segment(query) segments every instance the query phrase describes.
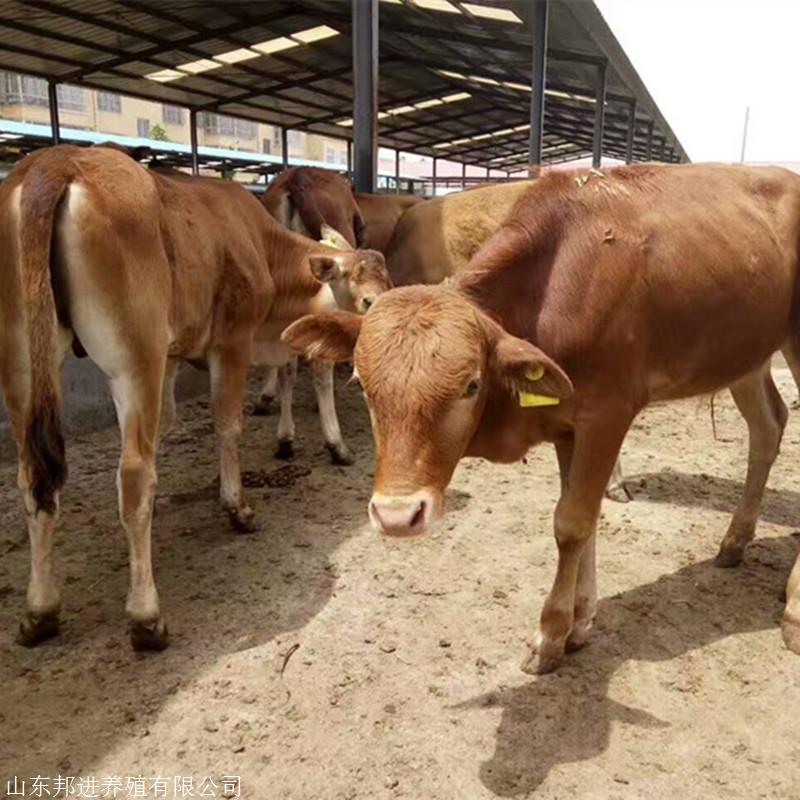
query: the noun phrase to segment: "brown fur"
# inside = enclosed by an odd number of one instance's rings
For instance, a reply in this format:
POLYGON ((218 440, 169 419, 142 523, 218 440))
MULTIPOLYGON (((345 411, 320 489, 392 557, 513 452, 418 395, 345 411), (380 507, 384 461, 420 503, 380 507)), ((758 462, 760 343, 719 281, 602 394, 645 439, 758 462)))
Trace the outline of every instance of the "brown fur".
POLYGON ((407 211, 426 199, 422 197, 413 195, 377 195, 361 193, 355 193, 355 199, 365 224, 361 246, 387 254, 398 223, 407 211))
POLYGON ((321 240, 321 224, 326 223, 343 235, 352 247, 361 246, 364 223, 353 195, 352 189, 345 177, 335 171, 312 167, 294 167, 286 170, 273 180, 262 197, 262 202, 272 216, 288 228, 306 233, 314 240, 321 240), (302 228, 294 224, 295 213, 302 223, 302 228))
POLYGON ((19 240, 21 260, 22 297, 26 308, 30 371, 30 390, 27 417, 22 443, 29 469, 28 483, 37 507, 51 513, 55 507, 55 494, 62 488, 67 476, 64 442, 61 430, 59 410, 60 395, 57 381, 55 359, 58 320, 51 279, 50 254, 55 212, 64 192, 66 175, 39 171, 25 186, 21 196, 20 215, 25 224, 20 225, 19 240))
POLYGON ((53 528, 66 469, 58 416, 58 369, 69 342, 77 336, 88 354, 109 377, 121 427, 122 449, 118 475, 121 520, 131 543, 132 584, 128 604, 135 646, 164 647, 165 627, 160 616, 149 553, 150 523, 156 484, 155 463, 162 389, 167 359, 206 363, 211 370, 212 408, 220 445, 221 500, 237 529, 253 529, 253 515, 242 492, 238 455, 246 374, 258 344, 280 348, 278 337, 285 326, 311 310, 330 306, 328 291, 311 275, 310 257, 334 259, 348 275, 352 266, 366 285, 373 280, 386 287, 386 270, 368 253, 342 253, 285 230, 248 191, 232 183, 147 170, 116 149, 61 146, 38 152, 20 162, 0 187, 0 284, 0 376, 20 457, 20 485, 27 509, 33 556, 28 617, 20 639, 31 644, 52 633, 58 595, 49 567, 53 528))
MULTIPOLYGON (((753 531, 766 476, 776 453, 786 415, 769 376, 768 359, 788 340, 798 340, 798 243, 800 239, 800 178, 786 170, 706 165, 666 166, 645 165, 598 171, 552 172, 529 185, 504 222, 455 280, 435 287, 402 287, 380 297, 361 325, 353 355, 372 412, 377 454, 376 493, 396 520, 398 505, 423 490, 438 503, 461 455, 513 462, 539 441, 553 442, 558 450, 563 490, 554 518, 560 568, 543 612, 538 669, 553 669, 567 646, 583 644, 594 612, 592 540, 601 500, 627 428, 647 403, 709 393, 729 386, 750 427, 751 447, 745 491, 721 550, 722 563, 734 564, 753 531), (520 406, 519 390, 561 397, 559 405, 531 408, 520 406), (475 396, 464 395, 467 375, 481 384, 475 396), (403 376, 402 393, 386 388, 397 374, 403 376), (520 381, 520 364, 524 375, 545 372, 528 386, 520 381), (562 375, 571 382, 575 392, 558 391, 562 375)), ((788 645, 800 652, 800 594, 788 604, 783 630, 788 645)), ((330 332, 308 319, 285 331, 290 344, 297 329, 322 352, 330 332)))
POLYGON ((513 183, 489 185, 426 200, 407 209, 399 219, 386 254, 387 267, 395 285, 435 284, 463 269, 507 217, 521 195, 530 189, 531 181, 522 181, 513 183))

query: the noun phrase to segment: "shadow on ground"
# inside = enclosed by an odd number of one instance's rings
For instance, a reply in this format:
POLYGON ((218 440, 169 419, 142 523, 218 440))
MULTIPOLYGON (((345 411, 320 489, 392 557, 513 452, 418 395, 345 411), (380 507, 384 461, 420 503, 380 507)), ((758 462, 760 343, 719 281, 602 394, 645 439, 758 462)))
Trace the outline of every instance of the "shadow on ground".
MULTIPOLYGON (((298 463, 303 465, 288 486, 250 488, 249 498, 265 526, 258 534, 233 534, 217 502, 215 448, 204 400, 181 406, 181 431, 164 445, 159 461, 159 495, 153 533, 154 570, 171 635, 170 648, 161 654, 136 654, 129 648, 124 605, 128 582, 128 554, 117 516, 114 476, 119 449, 117 431, 107 430, 68 443, 70 478, 64 493, 62 518, 57 536, 56 562, 63 593, 61 636, 30 651, 15 645, 14 636, 24 605, 29 555, 20 503, 16 494, 14 465, 4 465, 0 471, 0 764, 19 775, 80 774, 128 737, 147 735, 147 727, 176 692, 197 680, 216 661, 304 627, 330 601, 338 573, 332 553, 364 523, 364 506, 370 490, 371 443, 363 413, 342 420, 361 465, 347 469, 330 466, 313 419, 302 421, 298 463), (315 508, 314 498, 322 491, 336 493, 342 511, 334 517, 315 508)), ((267 472, 286 468, 272 459, 275 420, 248 419, 242 468, 267 472)))
MULTIPOLYGON (((584 650, 567 657, 559 671, 518 687, 492 692, 462 704, 461 708, 503 707, 502 719, 497 729, 494 755, 480 767, 481 782, 496 795, 508 797, 526 795, 536 789, 555 766, 593 758, 608 748, 612 726, 619 721, 646 729, 667 727, 669 723, 643 709, 626 706, 607 697, 610 683, 617 670, 628 661, 654 662, 674 659, 724 638, 777 627, 784 607, 780 597, 800 544, 798 536, 756 540, 749 548, 744 566, 736 570, 717 569, 710 560, 693 564, 643 586, 600 600, 593 641, 584 650)), ((775 647, 783 646, 776 638, 775 647)))

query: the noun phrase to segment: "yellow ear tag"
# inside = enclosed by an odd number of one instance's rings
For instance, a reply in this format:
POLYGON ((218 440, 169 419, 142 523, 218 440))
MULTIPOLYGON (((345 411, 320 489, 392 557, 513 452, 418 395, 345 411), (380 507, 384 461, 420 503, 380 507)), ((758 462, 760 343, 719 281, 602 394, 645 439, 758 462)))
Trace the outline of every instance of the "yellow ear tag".
MULTIPOLYGON (((533 393, 519 391, 519 403, 521 407, 528 408, 559 405, 560 401, 559 398, 551 396, 533 393)), ((544 368, 540 366, 536 370, 526 373, 525 377, 531 381, 536 381, 542 378, 544 374, 544 368)))

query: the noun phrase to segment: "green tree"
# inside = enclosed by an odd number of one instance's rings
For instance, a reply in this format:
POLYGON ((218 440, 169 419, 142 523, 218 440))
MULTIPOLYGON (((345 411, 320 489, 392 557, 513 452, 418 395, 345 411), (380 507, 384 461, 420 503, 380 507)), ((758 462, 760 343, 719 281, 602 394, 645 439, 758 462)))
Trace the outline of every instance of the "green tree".
POLYGON ((152 126, 150 130, 150 134, 149 138, 159 141, 170 141, 169 137, 165 129, 157 123, 152 126))

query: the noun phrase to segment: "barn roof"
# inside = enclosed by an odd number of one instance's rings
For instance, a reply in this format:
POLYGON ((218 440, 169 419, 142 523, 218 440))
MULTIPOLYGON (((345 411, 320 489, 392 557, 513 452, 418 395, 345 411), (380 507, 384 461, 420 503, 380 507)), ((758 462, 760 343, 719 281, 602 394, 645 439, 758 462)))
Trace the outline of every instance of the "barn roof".
MULTIPOLYGON (((352 68, 351 3, 334 0, 205 1, 199 0, 0 0, 0 68, 70 83, 342 138, 352 138, 352 68)), ((510 171, 527 164, 531 69, 531 3, 524 0, 380 0, 380 145, 510 171)), ((592 152, 595 81, 598 65, 607 63, 607 98, 604 155, 625 158, 630 113, 635 103, 634 159, 688 160, 686 153, 592 1, 551 2, 545 112, 544 161, 555 162, 585 157, 592 152)))

